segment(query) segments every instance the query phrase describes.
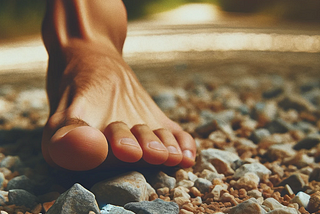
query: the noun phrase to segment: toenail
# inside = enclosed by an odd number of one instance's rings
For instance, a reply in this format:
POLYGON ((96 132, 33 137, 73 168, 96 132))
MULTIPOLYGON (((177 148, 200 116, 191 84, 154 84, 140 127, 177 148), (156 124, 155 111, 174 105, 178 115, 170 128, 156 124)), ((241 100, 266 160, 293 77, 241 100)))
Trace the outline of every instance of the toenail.
POLYGON ((179 153, 176 147, 172 146, 168 146, 167 149, 169 152, 170 153, 175 154, 179 154, 179 153))
POLYGON ((120 144, 127 145, 127 146, 131 146, 140 147, 140 145, 134 140, 130 138, 123 138, 120 140, 120 144))
POLYGON ((166 148, 163 144, 156 141, 151 141, 148 145, 149 148, 157 150, 166 150, 166 148))
POLYGON ((190 159, 194 159, 193 154, 190 150, 184 150, 183 152, 183 156, 184 156, 190 159))

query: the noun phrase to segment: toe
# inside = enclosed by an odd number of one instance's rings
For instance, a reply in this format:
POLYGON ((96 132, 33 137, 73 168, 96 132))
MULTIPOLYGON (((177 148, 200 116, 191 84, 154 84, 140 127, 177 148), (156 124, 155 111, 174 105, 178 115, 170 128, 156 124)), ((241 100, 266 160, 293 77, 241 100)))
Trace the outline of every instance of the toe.
POLYGON ((143 151, 143 158, 147 163, 157 165, 165 163, 167 160, 169 155, 167 149, 161 141, 147 125, 135 125, 131 130, 135 137, 138 141, 143 151))
POLYGON ((142 157, 142 150, 134 135, 133 135, 128 127, 125 123, 121 122, 113 122, 107 126, 104 132, 105 135, 108 141, 114 155, 120 160, 125 162, 129 162, 131 163, 139 161, 142 157))
POLYGON ((195 142, 191 135, 186 132, 182 131, 175 133, 174 134, 174 135, 182 151, 183 158, 180 164, 181 167, 185 168, 193 166, 195 162, 196 151, 196 147, 195 142))
POLYGON ((54 162, 56 164, 63 168, 70 170, 79 171, 89 170, 95 168, 101 164, 106 158, 108 153, 108 147, 107 142, 104 135, 99 130, 89 126, 79 126, 69 125, 61 128, 53 135, 48 145, 48 150, 51 158, 54 162))
POLYGON ((179 164, 182 160, 182 153, 177 141, 173 135, 169 130, 165 129, 158 129, 154 131, 154 132, 164 145, 167 149, 169 154, 167 161, 164 164, 164 165, 169 166, 175 166, 179 164))

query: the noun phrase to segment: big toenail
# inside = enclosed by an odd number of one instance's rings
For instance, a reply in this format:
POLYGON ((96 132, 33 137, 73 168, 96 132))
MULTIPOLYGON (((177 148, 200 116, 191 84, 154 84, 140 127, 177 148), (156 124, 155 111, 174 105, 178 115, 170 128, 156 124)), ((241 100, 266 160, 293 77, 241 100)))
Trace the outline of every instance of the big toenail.
POLYGON ((156 141, 151 141, 148 145, 149 148, 157 150, 166 150, 165 146, 163 144, 156 141))
POLYGON ((123 138, 119 141, 121 142, 119 143, 127 146, 131 146, 140 147, 140 145, 134 140, 130 138, 123 138))
POLYGON ((187 157, 187 158, 191 159, 195 158, 193 156, 193 153, 189 150, 184 150, 183 152, 183 156, 187 157))
POLYGON ((167 149, 169 152, 170 153, 175 154, 179 154, 179 153, 176 147, 172 146, 168 146, 167 149))

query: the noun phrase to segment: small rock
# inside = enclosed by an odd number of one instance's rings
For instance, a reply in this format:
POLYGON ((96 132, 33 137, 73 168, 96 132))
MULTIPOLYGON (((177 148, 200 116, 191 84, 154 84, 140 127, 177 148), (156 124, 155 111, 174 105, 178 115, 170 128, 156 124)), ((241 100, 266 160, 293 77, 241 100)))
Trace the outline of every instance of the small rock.
POLYGON ((248 191, 249 190, 256 189, 258 187, 260 180, 259 176, 256 174, 252 172, 247 172, 235 183, 235 187, 238 189, 243 188, 248 191))
POLYGON ((19 157, 17 156, 7 156, 1 161, 0 166, 0 167, 4 167, 10 169, 12 171, 16 170, 15 169, 21 165, 21 162, 19 157))
POLYGON ((99 214, 134 214, 134 212, 127 210, 122 207, 116 206, 109 204, 107 205, 103 207, 102 206, 101 213, 99 214))
POLYGON ((95 195, 99 204, 112 204, 122 206, 127 203, 131 202, 142 201, 148 200, 149 196, 147 183, 144 177, 141 173, 135 172, 130 172, 120 176, 102 181, 94 185, 91 190, 95 195))
POLYGON ((259 214, 266 214, 267 212, 261 207, 256 199, 251 198, 241 203, 236 206, 232 207, 228 212, 228 214, 246 214, 250 213, 259 214))
POLYGON ((301 192, 298 192, 294 198, 292 198, 290 202, 292 203, 296 203, 305 208, 307 208, 309 201, 311 197, 311 196, 305 193, 300 191, 301 192))
POLYGON ((296 209, 291 207, 287 207, 283 206, 283 207, 275 209, 267 213, 270 214, 300 214, 296 209))
POLYGON ((9 204, 13 204, 17 206, 24 206, 30 208, 32 208, 38 204, 38 202, 37 197, 30 193, 24 190, 20 189, 16 189, 12 190, 9 190, 8 193, 8 197, 9 201, 8 202, 9 204))
POLYGON ((283 88, 281 87, 275 87, 277 88, 272 88, 268 90, 263 92, 262 95, 264 98, 269 99, 274 98, 278 96, 284 92, 283 88))
POLYGON ((172 191, 173 198, 182 197, 187 198, 185 199, 190 199, 191 196, 188 194, 189 190, 189 189, 179 186, 179 187, 174 188, 172 191))
POLYGON ((307 166, 313 163, 314 163, 314 157, 310 157, 306 154, 302 152, 299 152, 294 155, 295 156, 284 158, 284 159, 282 163, 287 166, 289 165, 293 165, 299 168, 302 168, 307 166))
POLYGON ((212 191, 211 192, 213 195, 213 199, 217 201, 220 200, 221 195, 221 191, 223 190, 227 190, 228 188, 228 186, 226 185, 215 185, 212 191))
POLYGON ((314 168, 309 177, 309 181, 313 181, 314 180, 318 182, 320 182, 320 167, 315 167, 317 168, 314 168))
POLYGON ((234 196, 226 192, 226 193, 223 194, 220 198, 221 202, 231 202, 231 204, 235 206, 236 205, 238 205, 238 202, 236 201, 234 196))
POLYGON ((8 192, 6 191, 1 191, 0 189, 0 206, 1 206, 5 205, 8 201, 8 192))
POLYGON ((266 128, 270 131, 271 134, 278 133, 285 133, 291 130, 294 130, 294 127, 289 123, 288 123, 285 121, 279 118, 277 119, 276 119, 269 123, 266 128))
POLYGON ((2 189, 3 184, 5 180, 5 177, 3 173, 1 171, 0 173, 0 189, 2 189))
POLYGON ((260 190, 254 189, 253 190, 247 191, 247 195, 251 197, 256 198, 256 199, 262 196, 262 192, 258 191, 260 190))
POLYGON ((26 176, 24 175, 20 175, 22 176, 18 176, 10 180, 7 185, 7 190, 18 189, 23 189, 31 193, 34 193, 35 187, 36 186, 35 183, 26 176))
POLYGON ((307 149, 309 150, 310 149, 314 147, 320 143, 320 135, 318 134, 309 134, 309 135, 295 144, 293 148, 296 150, 307 149))
POLYGON ((294 109, 300 112, 303 111, 307 111, 311 112, 315 110, 315 108, 309 101, 305 99, 301 96, 297 95, 292 95, 284 98, 278 103, 279 107, 283 108, 285 110, 294 109))
POLYGON ((270 175, 271 173, 271 171, 266 167, 260 163, 256 162, 257 163, 245 164, 243 165, 236 170, 234 176, 232 176, 236 179, 237 179, 243 176, 248 172, 251 172, 256 174, 261 179, 267 175, 270 175))
POLYGON ((124 207, 125 209, 133 211, 134 213, 145 214, 178 214, 179 212, 179 207, 176 203, 172 202, 166 202, 160 199, 157 199, 153 201, 149 201, 135 202, 127 203, 124 207))
POLYGON ((210 181, 211 181, 216 178, 220 178, 221 179, 225 177, 223 174, 218 174, 220 173, 210 171, 210 170, 205 169, 205 170, 202 171, 200 175, 201 178, 204 178, 210 181))
POLYGON ((259 129, 253 130, 249 138, 251 140, 256 144, 257 144, 263 139, 271 135, 270 134, 270 133, 268 129, 260 128, 259 129))
POLYGON ((293 174, 287 178, 281 181, 278 185, 279 186, 285 186, 287 184, 290 186, 295 193, 299 192, 305 185, 305 183, 300 174, 296 173, 297 174, 293 174))
POLYGON ((264 200, 263 205, 269 208, 271 209, 269 210, 279 209, 277 208, 282 208, 283 206, 282 204, 275 199, 271 197, 272 198, 268 198, 264 200))
POLYGON ((60 213, 58 214, 83 213, 88 213, 92 211, 97 214, 99 214, 100 210, 96 201, 95 198, 94 194, 89 191, 83 187, 79 184, 76 183, 68 190, 59 196, 59 197, 51 207, 46 213, 49 214, 55 214, 60 213))
POLYGON ((168 187, 169 189, 173 189, 176 185, 176 179, 173 177, 169 176, 163 172, 161 170, 152 180, 151 182, 152 186, 156 189, 163 187, 168 187))
POLYGON ((193 174, 195 173, 189 172, 188 171, 188 176, 189 180, 193 181, 193 182, 198 178, 197 175, 193 174))
POLYGON ((174 93, 170 91, 165 91, 167 92, 163 92, 156 95, 152 96, 153 99, 156 103, 162 110, 166 110, 174 108, 178 105, 177 104, 176 98, 174 93))
POLYGON ((285 158, 294 156, 296 153, 296 151, 291 148, 293 147, 289 144, 276 144, 271 146, 270 146, 267 151, 267 154, 270 159, 274 161, 279 159, 281 160, 285 158))
POLYGON ((194 182, 194 186, 202 193, 209 192, 209 189, 212 184, 212 182, 207 180, 208 179, 199 178, 194 182))
POLYGON ((217 149, 209 148, 211 149, 202 150, 200 154, 199 158, 195 166, 195 171, 203 171, 204 169, 208 169, 214 172, 218 172, 223 174, 226 175, 230 175, 234 174, 234 170, 231 168, 231 164, 235 161, 239 159, 240 159, 238 155, 232 152, 217 149))
POLYGON ((178 186, 182 186, 186 188, 192 188, 190 187, 194 186, 194 182, 189 180, 182 180, 178 182, 177 185, 178 186))
POLYGON ((189 176, 188 178, 188 172, 184 171, 186 170, 180 169, 175 173, 175 176, 177 182, 184 180, 188 180, 189 176))
POLYGON ((311 195, 309 202, 307 206, 307 210, 311 213, 316 212, 319 210, 320 210, 320 192, 318 191, 316 192, 315 193, 311 195))

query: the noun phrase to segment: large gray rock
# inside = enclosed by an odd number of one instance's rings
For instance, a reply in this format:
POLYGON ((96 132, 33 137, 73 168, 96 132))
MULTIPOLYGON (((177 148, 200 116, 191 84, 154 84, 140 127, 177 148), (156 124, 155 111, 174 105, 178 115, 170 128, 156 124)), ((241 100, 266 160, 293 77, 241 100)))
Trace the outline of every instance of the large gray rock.
POLYGON ((62 194, 60 196, 55 202, 52 206, 47 212, 47 214, 58 214, 56 213, 63 214, 87 214, 91 211, 97 214, 100 214, 100 210, 96 201, 95 198, 94 194, 89 191, 83 187, 79 184, 76 183, 68 190, 62 194))
POLYGON ((135 172, 130 172, 113 178, 102 181, 94 185, 91 190, 95 195, 99 204, 111 204, 115 205, 122 206, 130 202, 135 202, 144 201, 149 199, 150 187, 142 174, 134 171, 135 172))
POLYGON ((178 214, 179 212, 179 205, 173 202, 167 202, 160 199, 157 199, 153 201, 133 202, 129 203, 124 206, 125 209, 130 210, 137 214, 178 214))

